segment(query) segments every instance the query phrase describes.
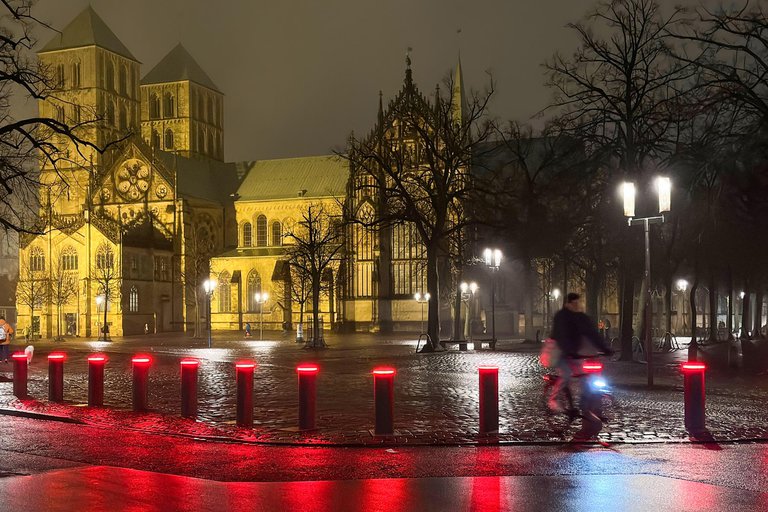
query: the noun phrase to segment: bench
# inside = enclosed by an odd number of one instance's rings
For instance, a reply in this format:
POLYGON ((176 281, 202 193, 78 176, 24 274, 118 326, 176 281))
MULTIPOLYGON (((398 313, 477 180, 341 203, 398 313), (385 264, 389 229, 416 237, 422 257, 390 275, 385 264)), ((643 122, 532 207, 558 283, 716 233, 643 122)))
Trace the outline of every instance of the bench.
POLYGON ((447 345, 459 345, 459 350, 464 351, 468 350, 468 346, 470 343, 475 345, 475 350, 482 348, 482 344, 487 344, 491 350, 495 350, 495 347, 498 340, 490 339, 475 339, 470 341, 466 340, 441 340, 440 343, 443 348, 447 348, 446 344, 447 345))

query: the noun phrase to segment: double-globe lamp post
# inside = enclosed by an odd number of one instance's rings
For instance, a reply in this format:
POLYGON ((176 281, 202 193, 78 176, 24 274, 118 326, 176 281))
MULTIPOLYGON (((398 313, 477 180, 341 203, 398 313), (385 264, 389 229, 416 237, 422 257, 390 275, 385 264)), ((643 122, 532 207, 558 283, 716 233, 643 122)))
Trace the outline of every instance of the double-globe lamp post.
POLYGON ((263 311, 264 305, 267 301, 269 297, 269 293, 263 292, 265 293, 257 292, 254 297, 257 304, 259 304, 260 326, 260 340, 263 340, 263 311))
MULTIPOLYGON (((486 265, 491 271, 494 275, 499 270, 502 257, 502 251, 498 249, 485 248, 484 253, 484 261, 486 265)), ((496 343, 495 318, 495 297, 496 277, 492 274, 491 278, 492 285, 491 296, 492 318, 492 342, 496 343)))
POLYGON ((212 296, 217 285, 216 281, 212 279, 206 279, 203 284, 203 288, 207 298, 207 312, 208 334, 208 348, 212 348, 212 327, 211 308, 211 304, 212 296))
POLYGON ((423 294, 417 291, 414 295, 414 299, 420 304, 421 308, 421 318, 420 335, 426 334, 424 330, 424 310, 425 306, 430 300, 431 296, 428 292, 423 294))
POLYGON ((653 347, 651 333, 651 302, 650 243, 649 232, 651 224, 664 223, 663 213, 671 210, 671 180, 667 177, 657 177, 656 182, 659 204, 659 216, 635 217, 635 201, 636 191, 634 183, 628 182, 623 183, 622 189, 624 204, 624 214, 628 219, 628 226, 640 225, 644 226, 645 244, 645 265, 644 278, 645 282, 644 299, 644 325, 645 329, 644 342, 647 366, 647 383, 649 387, 653 386, 653 347))
POLYGON ((476 282, 467 283, 465 282, 460 283, 461 297, 462 300, 465 304, 465 315, 464 338, 471 341, 470 319, 471 315, 471 304, 470 300, 473 298, 479 287, 476 282))

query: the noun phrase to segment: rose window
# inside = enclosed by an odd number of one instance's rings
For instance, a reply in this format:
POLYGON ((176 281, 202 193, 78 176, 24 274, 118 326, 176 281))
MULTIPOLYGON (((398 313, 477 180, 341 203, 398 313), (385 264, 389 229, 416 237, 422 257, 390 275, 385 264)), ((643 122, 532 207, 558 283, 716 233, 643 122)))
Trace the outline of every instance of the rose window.
POLYGON ((149 188, 150 172, 147 166, 143 162, 136 160, 128 160, 118 171, 116 175, 117 187, 118 192, 125 198, 131 200, 136 200, 143 196, 149 188))

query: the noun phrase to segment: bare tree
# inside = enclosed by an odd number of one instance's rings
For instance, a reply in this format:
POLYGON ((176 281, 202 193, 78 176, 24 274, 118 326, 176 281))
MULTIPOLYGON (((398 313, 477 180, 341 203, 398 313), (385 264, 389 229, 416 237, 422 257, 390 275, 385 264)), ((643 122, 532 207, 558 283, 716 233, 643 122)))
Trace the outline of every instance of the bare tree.
POLYGON ((59 81, 52 71, 38 60, 32 51, 37 42, 33 33, 52 29, 33 14, 33 0, 5 0, 0 5, 0 110, 0 226, 17 231, 39 233, 37 221, 38 190, 41 186, 41 170, 44 166, 55 171, 65 189, 67 185, 67 174, 58 172, 60 165, 74 157, 66 148, 74 146, 81 159, 87 160, 85 150, 92 149, 102 153, 118 141, 111 142, 100 148, 85 136, 88 127, 100 122, 99 116, 89 116, 73 125, 60 118, 55 119, 38 115, 20 119, 14 117, 11 107, 11 97, 15 102, 51 100, 61 103, 66 101, 56 97, 59 81))
POLYGON ((343 229, 340 216, 334 216, 323 206, 319 204, 310 204, 302 211, 300 220, 293 226, 288 228, 284 236, 288 261, 292 268, 292 276, 300 283, 309 283, 311 291, 310 295, 313 311, 313 338, 311 342, 314 347, 320 346, 321 340, 320 324, 319 319, 321 293, 323 285, 323 281, 329 270, 334 271, 338 268, 339 254, 343 247, 343 229))
POLYGON ((28 327, 28 334, 31 338, 39 327, 34 325, 34 313, 38 308, 42 308, 47 298, 50 285, 49 280, 44 270, 32 267, 28 262, 24 262, 20 265, 19 280, 16 289, 16 303, 29 307, 30 315, 30 323, 28 327))
POLYGON ((57 315, 56 330, 56 341, 62 340, 61 329, 61 313, 62 307, 70 303, 77 295, 77 289, 78 285, 76 273, 70 270, 66 269, 61 255, 56 255, 56 264, 50 276, 50 292, 49 296, 51 304, 55 306, 57 315))
POLYGON ((214 249, 213 242, 203 227, 196 228, 192 223, 185 228, 186 236, 184 241, 185 247, 185 256, 182 261, 179 276, 186 289, 187 304, 193 306, 195 311, 194 322, 194 338, 201 338, 205 330, 202 324, 202 312, 207 300, 203 287, 203 282, 210 276, 211 270, 210 260, 214 249))
POLYGON ((377 203, 376 217, 370 221, 357 218, 352 212, 348 214, 349 221, 382 228, 407 223, 413 226, 425 248, 427 289, 429 295, 427 332, 431 341, 424 349, 431 352, 439 346, 440 311, 442 286, 439 267, 450 268, 446 261, 451 259, 451 237, 455 232, 465 229, 472 221, 466 210, 477 184, 470 175, 471 166, 479 148, 494 132, 487 110, 494 91, 492 80, 485 92, 471 94, 468 98, 456 93, 458 85, 448 80, 448 95, 441 94, 437 89, 434 105, 427 101, 414 85, 409 67, 406 72, 405 88, 399 97, 391 103, 387 119, 380 115, 378 130, 370 136, 362 139, 350 138, 348 153, 342 157, 349 159, 354 184, 377 203))
POLYGON ((97 294, 103 296, 103 306, 104 310, 103 317, 102 333, 105 340, 109 338, 109 331, 107 319, 108 308, 111 303, 119 304, 120 294, 120 282, 121 278, 118 267, 115 261, 114 252, 107 245, 102 245, 97 249, 96 258, 96 264, 92 267, 91 276, 97 287, 97 294))
POLYGON ((299 268, 287 261, 286 262, 281 280, 277 282, 276 291, 277 295, 285 302, 284 306, 291 316, 293 313, 293 307, 297 304, 299 311, 299 324, 303 326, 307 303, 310 299, 312 290, 311 281, 305 273, 299 268))

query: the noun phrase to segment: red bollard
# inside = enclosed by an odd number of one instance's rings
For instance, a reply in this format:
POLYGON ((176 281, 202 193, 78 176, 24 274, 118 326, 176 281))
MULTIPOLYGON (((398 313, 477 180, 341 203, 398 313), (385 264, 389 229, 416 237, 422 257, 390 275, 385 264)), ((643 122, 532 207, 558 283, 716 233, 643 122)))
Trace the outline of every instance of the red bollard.
POLYGON ((148 377, 151 364, 151 358, 147 356, 138 356, 132 357, 133 371, 133 409, 136 413, 148 410, 148 377))
POLYGON ((54 402, 63 402, 64 372, 64 362, 66 358, 66 354, 59 352, 55 352, 48 355, 48 367, 49 401, 54 402))
POLYGON ((28 398, 27 384, 28 364, 27 355, 23 352, 16 352, 12 354, 13 366, 14 366, 13 375, 13 393, 18 398, 28 398))
POLYGON ((316 427, 316 380, 319 369, 316 365, 302 365, 297 367, 299 400, 299 430, 314 430, 316 427))
POLYGON ((253 427, 253 384, 254 372, 256 364, 250 361, 242 361, 235 364, 236 372, 237 405, 236 410, 237 417, 236 420, 237 426, 248 427, 253 427))
POLYGON ((395 370, 391 368, 379 368, 373 370, 374 382, 375 431, 373 432, 377 435, 394 435, 393 419, 394 415, 394 380, 395 370))
POLYGON ((187 418, 195 418, 197 415, 197 409, 198 395, 197 397, 199 360, 188 358, 180 360, 181 372, 181 416, 187 418))
POLYGON ((498 386, 498 367, 492 366, 481 366, 479 369, 479 433, 485 434, 499 431, 499 409, 498 386))
POLYGON ((104 354, 94 354, 87 357, 88 365, 88 405, 91 407, 101 407, 103 404, 104 388, 104 370, 107 358, 104 354))
POLYGON ((697 433, 705 431, 705 373, 706 367, 704 363, 696 362, 689 362, 681 364, 681 370, 684 376, 684 423, 687 430, 692 433, 697 433))

